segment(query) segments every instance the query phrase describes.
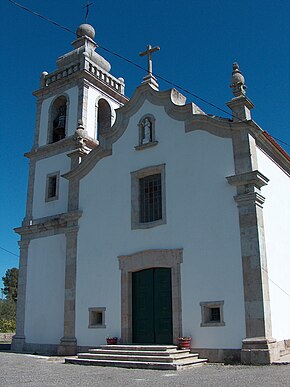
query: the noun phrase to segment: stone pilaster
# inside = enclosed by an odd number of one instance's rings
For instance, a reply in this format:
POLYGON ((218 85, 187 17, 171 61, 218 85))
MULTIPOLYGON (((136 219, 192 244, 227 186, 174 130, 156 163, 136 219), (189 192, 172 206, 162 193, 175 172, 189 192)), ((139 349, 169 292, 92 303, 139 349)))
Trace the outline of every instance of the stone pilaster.
POLYGON ((23 352, 25 343, 25 330, 24 332, 25 324, 25 310, 26 292, 27 270, 28 249, 30 240, 28 239, 23 239, 17 243, 19 243, 20 251, 20 256, 18 280, 17 304, 16 329, 16 333, 13 337, 12 341, 11 350, 15 352, 23 352))
POLYGON ((65 273, 65 286, 64 293, 65 291, 64 308, 64 334, 60 341, 60 344, 58 348, 58 355, 72 355, 76 354, 77 350, 77 341, 75 335, 75 312, 76 290, 76 271, 77 249, 77 240, 78 226, 74 224, 67 228, 66 234, 66 250, 65 273))
POLYGON ((82 122, 83 126, 86 131, 87 127, 87 120, 88 100, 88 93, 89 85, 87 81, 83 79, 83 80, 80 81, 79 86, 78 105, 78 122, 82 122))
POLYGON ((26 214, 24 219, 23 220, 23 225, 29 225, 29 223, 32 219, 33 205, 33 200, 34 188, 35 176, 36 160, 34 159, 30 159, 29 171, 28 184, 27 194, 26 205, 26 214))
POLYGON ((263 211, 262 206, 265 200, 260 191, 261 187, 267 184, 269 180, 258 171, 251 171, 231 176, 227 178, 229 183, 237 187, 237 194, 234 198, 238 206, 241 244, 242 260, 244 291, 246 337, 243 341, 241 356, 242 363, 247 364, 269 364, 277 357, 276 350, 276 340, 272 338, 272 334, 268 276, 263 217, 263 211))
POLYGON ((43 98, 39 97, 37 100, 37 106, 36 119, 36 123, 34 135, 34 142, 32 150, 33 149, 37 149, 39 146, 39 137, 40 123, 41 111, 43 100, 43 98))

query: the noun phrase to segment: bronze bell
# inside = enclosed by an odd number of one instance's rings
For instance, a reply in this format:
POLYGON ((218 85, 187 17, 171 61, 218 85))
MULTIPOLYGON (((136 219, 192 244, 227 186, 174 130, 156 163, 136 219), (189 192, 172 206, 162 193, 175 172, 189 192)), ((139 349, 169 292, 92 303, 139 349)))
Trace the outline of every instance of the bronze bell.
POLYGON ((65 115, 60 115, 60 116, 56 118, 55 123, 54 131, 57 133, 63 133, 64 129, 65 129, 66 117, 65 115))
POLYGON ((53 123, 53 142, 59 141, 65 137, 65 133, 66 117, 66 111, 65 106, 61 106, 59 109, 58 115, 55 119, 53 123))

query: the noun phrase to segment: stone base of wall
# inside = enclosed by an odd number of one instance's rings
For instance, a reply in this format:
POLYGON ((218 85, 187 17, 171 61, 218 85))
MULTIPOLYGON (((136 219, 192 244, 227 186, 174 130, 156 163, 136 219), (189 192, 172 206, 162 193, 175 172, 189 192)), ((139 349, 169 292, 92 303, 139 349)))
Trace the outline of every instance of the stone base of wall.
MULTIPOLYGON (((199 357, 206 358, 211 362, 231 364, 239 363, 255 365, 262 364, 270 364, 274 361, 279 359, 283 355, 290 353, 290 340, 284 340, 277 342, 276 341, 270 342, 264 339, 257 342, 257 339, 253 342, 248 339, 243 341, 243 349, 221 349, 199 348, 191 348, 191 351, 195 353, 199 353, 199 357)), ((55 344, 26 343, 24 338, 18 338, 14 335, 12 342, 11 351, 16 352, 35 353, 43 355, 47 355, 56 356, 54 355, 65 356, 74 355, 78 352, 86 352, 90 349, 96 348, 96 346, 66 346, 55 344), (63 354, 60 353, 60 347, 64 347, 61 350, 63 354)))
POLYGON ((206 358, 210 361, 208 362, 219 363, 226 363, 228 364, 241 363, 241 349, 221 349, 199 348, 191 348, 191 352, 198 353, 200 358, 206 358))
POLYGON ((57 351, 58 345, 56 344, 45 344, 29 343, 25 343, 24 348, 24 352, 32 353, 42 355, 57 355, 57 351))
POLYGON ((60 345, 58 346, 57 353, 60 356, 72 356, 77 354, 77 342, 76 338, 67 338, 63 337, 60 341, 60 345))
POLYGON ((278 349, 280 353, 280 356, 282 356, 290 354, 290 339, 286 340, 283 340, 279 342, 277 342, 278 349))
POLYGON ((16 334, 14 333, 0 333, 0 342, 11 343, 12 339, 12 337, 16 334))
POLYGON ((248 338, 243 340, 241 355, 241 360, 242 364, 257 365, 263 365, 270 364, 274 361, 280 359, 280 346, 275 339, 271 338, 271 339, 255 337, 256 338, 248 338))
POLYGON ((13 352, 23 352, 24 350, 25 341, 25 337, 23 336, 19 336, 15 335, 12 337, 11 350, 13 352))

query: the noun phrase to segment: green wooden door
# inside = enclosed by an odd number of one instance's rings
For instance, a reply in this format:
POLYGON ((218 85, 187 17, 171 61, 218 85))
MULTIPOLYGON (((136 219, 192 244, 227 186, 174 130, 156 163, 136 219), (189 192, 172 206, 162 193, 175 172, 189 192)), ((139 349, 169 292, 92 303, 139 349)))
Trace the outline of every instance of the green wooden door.
POLYGON ((133 335, 133 342, 143 344, 172 344, 172 301, 171 278, 171 269, 167 268, 154 268, 132 273, 132 313, 133 335))

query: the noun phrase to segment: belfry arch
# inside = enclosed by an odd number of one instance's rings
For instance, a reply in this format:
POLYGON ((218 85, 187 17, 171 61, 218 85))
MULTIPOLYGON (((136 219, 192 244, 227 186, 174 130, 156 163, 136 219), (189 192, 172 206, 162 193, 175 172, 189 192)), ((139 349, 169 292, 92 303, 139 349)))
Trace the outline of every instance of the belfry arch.
POLYGON ((50 108, 49 114, 48 131, 48 143, 54 143, 59 141, 65 138, 66 136, 68 105, 68 98, 63 95, 56 98, 53 102, 50 108))
POLYGON ((108 103, 106 99, 102 98, 98 100, 96 105, 97 109, 96 108, 97 116, 97 136, 99 139, 99 135, 106 132, 107 130, 111 128, 112 124, 112 112, 110 104, 108 103))

